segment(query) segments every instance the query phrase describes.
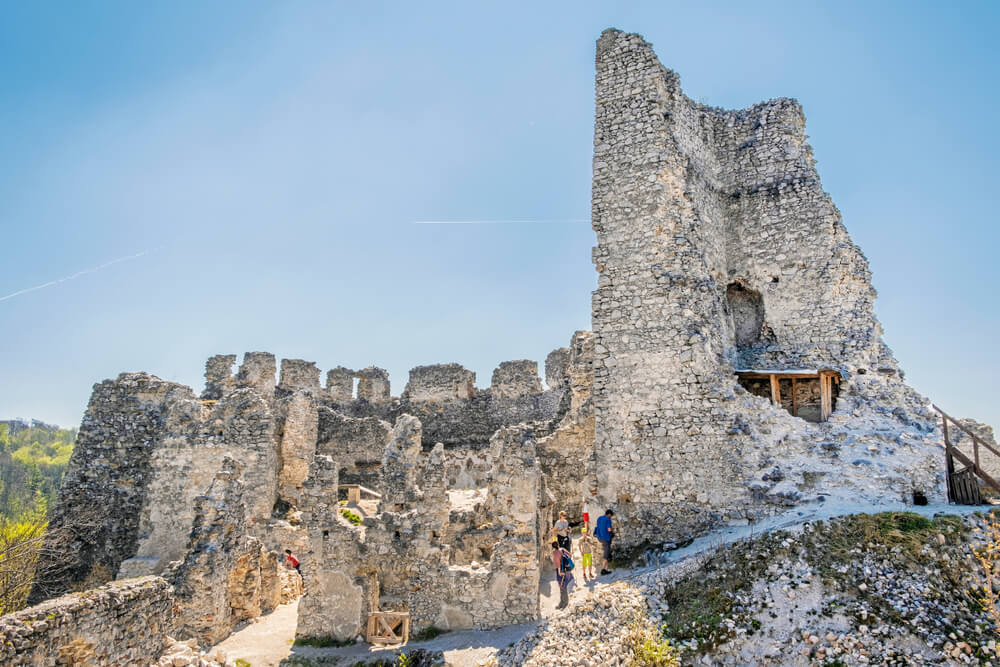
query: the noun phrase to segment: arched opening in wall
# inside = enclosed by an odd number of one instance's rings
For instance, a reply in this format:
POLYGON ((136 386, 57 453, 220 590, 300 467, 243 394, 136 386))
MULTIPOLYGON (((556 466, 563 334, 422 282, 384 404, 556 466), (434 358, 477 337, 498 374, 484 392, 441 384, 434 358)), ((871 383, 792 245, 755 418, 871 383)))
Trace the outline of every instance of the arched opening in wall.
POLYGON ((728 285, 726 292, 727 300, 732 320, 736 347, 740 353, 760 342, 764 323, 764 308, 761 294, 738 281, 728 285))

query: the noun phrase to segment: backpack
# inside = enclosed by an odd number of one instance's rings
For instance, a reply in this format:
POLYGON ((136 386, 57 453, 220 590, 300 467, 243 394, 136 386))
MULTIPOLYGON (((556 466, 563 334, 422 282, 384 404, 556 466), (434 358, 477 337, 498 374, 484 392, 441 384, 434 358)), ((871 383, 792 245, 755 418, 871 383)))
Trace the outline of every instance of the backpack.
POLYGON ((560 560, 561 569, 565 572, 569 572, 573 570, 575 566, 570 554, 564 548, 561 551, 561 562, 560 560))

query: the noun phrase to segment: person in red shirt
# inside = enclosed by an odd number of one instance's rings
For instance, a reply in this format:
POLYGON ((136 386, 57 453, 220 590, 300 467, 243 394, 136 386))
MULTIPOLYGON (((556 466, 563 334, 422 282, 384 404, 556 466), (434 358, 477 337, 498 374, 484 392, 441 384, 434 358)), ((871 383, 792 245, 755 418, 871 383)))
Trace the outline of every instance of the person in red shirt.
POLYGON ((298 559, 292 554, 291 550, 286 549, 285 552, 286 556, 285 560, 285 564, 290 568, 294 568, 301 576, 300 563, 298 559))

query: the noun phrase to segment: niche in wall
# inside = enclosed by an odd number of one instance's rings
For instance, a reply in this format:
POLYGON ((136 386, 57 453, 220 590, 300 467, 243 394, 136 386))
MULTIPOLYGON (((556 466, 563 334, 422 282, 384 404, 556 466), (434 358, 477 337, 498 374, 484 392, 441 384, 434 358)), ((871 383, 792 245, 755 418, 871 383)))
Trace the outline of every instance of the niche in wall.
POLYGON ((752 347, 761 341, 761 337, 764 321, 764 308, 762 298, 759 292, 751 289, 740 282, 734 282, 727 287, 726 294, 734 330, 736 347, 741 351, 752 347))

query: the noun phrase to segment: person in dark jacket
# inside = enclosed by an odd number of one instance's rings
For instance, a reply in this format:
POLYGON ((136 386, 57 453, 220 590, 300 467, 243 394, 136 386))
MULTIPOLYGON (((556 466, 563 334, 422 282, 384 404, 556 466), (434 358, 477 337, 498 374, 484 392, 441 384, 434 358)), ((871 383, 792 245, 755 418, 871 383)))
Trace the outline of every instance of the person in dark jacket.
POLYGON ((594 535, 598 540, 602 547, 602 562, 600 575, 606 575, 611 573, 610 567, 611 555, 611 545, 614 535, 614 530, 612 520, 614 513, 609 507, 604 514, 598 518, 594 531, 594 535))

